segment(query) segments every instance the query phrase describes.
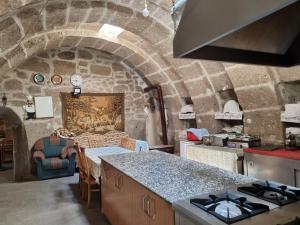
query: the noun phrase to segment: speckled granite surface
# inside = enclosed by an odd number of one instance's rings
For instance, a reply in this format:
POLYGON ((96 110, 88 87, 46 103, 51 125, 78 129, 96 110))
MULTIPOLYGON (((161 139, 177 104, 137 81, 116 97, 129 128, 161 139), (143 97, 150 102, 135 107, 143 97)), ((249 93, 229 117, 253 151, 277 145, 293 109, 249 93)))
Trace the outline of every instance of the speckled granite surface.
POLYGON ((170 203, 197 195, 222 190, 239 184, 243 184, 253 182, 255 179, 226 171, 200 163, 180 158, 176 156, 161 152, 156 151, 152 151, 149 153, 141 153, 123 154, 106 156, 102 156, 101 159, 112 165, 150 190, 170 203))

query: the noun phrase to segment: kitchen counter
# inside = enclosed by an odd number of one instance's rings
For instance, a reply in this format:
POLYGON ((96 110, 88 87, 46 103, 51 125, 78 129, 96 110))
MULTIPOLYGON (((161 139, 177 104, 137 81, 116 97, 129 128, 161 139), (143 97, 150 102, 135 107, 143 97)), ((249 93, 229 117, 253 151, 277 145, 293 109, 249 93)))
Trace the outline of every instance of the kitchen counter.
POLYGON ((300 160, 300 149, 298 150, 289 150, 281 149, 270 151, 254 148, 256 149, 250 148, 246 148, 248 149, 244 149, 244 152, 249 153, 251 153, 263 155, 276 157, 283 158, 291 159, 296 160, 300 160))
POLYGON ((172 203, 181 199, 185 199, 197 195, 221 190, 238 185, 256 181, 255 179, 223 170, 204 164, 185 159, 165 153, 156 151, 152 151, 148 153, 140 153, 124 154, 105 156, 101 156, 101 159, 119 170, 168 202, 172 203))

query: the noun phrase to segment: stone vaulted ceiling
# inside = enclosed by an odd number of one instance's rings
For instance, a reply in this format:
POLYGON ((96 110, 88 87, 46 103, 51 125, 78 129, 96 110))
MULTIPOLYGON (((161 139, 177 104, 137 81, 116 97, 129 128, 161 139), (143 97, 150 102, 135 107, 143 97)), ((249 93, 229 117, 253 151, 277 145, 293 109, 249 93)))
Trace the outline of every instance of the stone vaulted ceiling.
POLYGON ((223 124, 214 120, 213 113, 220 111, 225 101, 233 97, 238 100, 245 113, 245 131, 254 134, 260 133, 266 141, 273 141, 280 140, 282 136, 281 125, 278 118, 283 103, 284 93, 279 87, 282 82, 300 80, 300 72, 299 68, 285 69, 240 65, 216 62, 173 59, 172 54, 173 24, 169 12, 172 1, 162 0, 153 0, 148 2, 151 17, 145 18, 140 14, 144 7, 144 0, 113 0, 109 1, 85 0, 6 0, 0 2, 0 76, 19 65, 29 57, 46 50, 63 46, 78 46, 98 49, 109 52, 120 57, 125 63, 134 69, 149 83, 160 83, 163 87, 166 104, 171 114, 170 122, 170 133, 184 128, 184 124, 176 116, 182 105, 182 97, 192 97, 197 115, 199 127, 207 127, 212 131, 217 131, 223 124), (108 24, 123 28, 125 30, 118 38, 109 38, 99 35, 99 30, 103 24, 108 24))

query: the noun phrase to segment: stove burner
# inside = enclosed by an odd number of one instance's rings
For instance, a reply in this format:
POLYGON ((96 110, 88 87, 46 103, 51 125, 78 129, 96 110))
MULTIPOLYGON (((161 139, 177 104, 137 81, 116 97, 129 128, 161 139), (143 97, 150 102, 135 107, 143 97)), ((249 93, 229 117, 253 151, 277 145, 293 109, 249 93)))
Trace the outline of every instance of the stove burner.
POLYGON ((251 195, 264 200, 275 204, 281 206, 300 200, 300 189, 289 189, 287 186, 281 185, 272 184, 267 181, 264 183, 253 183, 253 184, 249 186, 240 187, 239 186, 238 191, 251 195))
POLYGON ((210 195, 208 199, 190 199, 190 203, 204 210, 213 215, 225 223, 230 224, 237 222, 255 215, 268 211, 269 207, 266 205, 255 203, 249 202, 246 198, 233 195, 233 194, 224 193, 219 195, 210 195))
POLYGON ((215 212, 223 216, 223 217, 227 217, 227 215, 230 219, 235 217, 243 215, 239 207, 235 203, 228 201, 222 201, 220 202, 219 202, 217 207, 215 208, 215 212))
POLYGON ((264 197, 268 199, 282 201, 282 200, 286 200, 286 197, 281 194, 277 192, 271 191, 267 191, 263 193, 263 197, 264 197))

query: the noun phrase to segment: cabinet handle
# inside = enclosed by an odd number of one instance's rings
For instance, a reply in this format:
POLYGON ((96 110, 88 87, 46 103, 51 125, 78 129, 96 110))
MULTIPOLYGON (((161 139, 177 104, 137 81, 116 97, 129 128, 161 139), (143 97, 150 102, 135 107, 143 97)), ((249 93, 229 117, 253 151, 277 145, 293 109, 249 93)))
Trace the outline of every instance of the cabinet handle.
POLYGON ((118 184, 119 180, 118 181, 118 176, 117 174, 114 178, 115 182, 115 187, 118 188, 118 184))
POLYGON ((146 196, 142 196, 142 205, 143 211, 146 215, 147 213, 147 211, 145 205, 146 207, 145 201, 146 203, 146 196))
POLYGON ((123 185, 123 176, 121 175, 119 175, 118 180, 118 189, 122 189, 121 188, 123 185))
POLYGON ((147 203, 147 214, 150 218, 150 212, 151 208, 150 210, 151 206, 150 198, 148 198, 147 203))
POLYGON ((149 215, 151 218, 155 218, 154 217, 156 213, 156 204, 155 199, 151 199, 151 203, 150 201, 151 204, 148 205, 150 205, 149 210, 149 215))

